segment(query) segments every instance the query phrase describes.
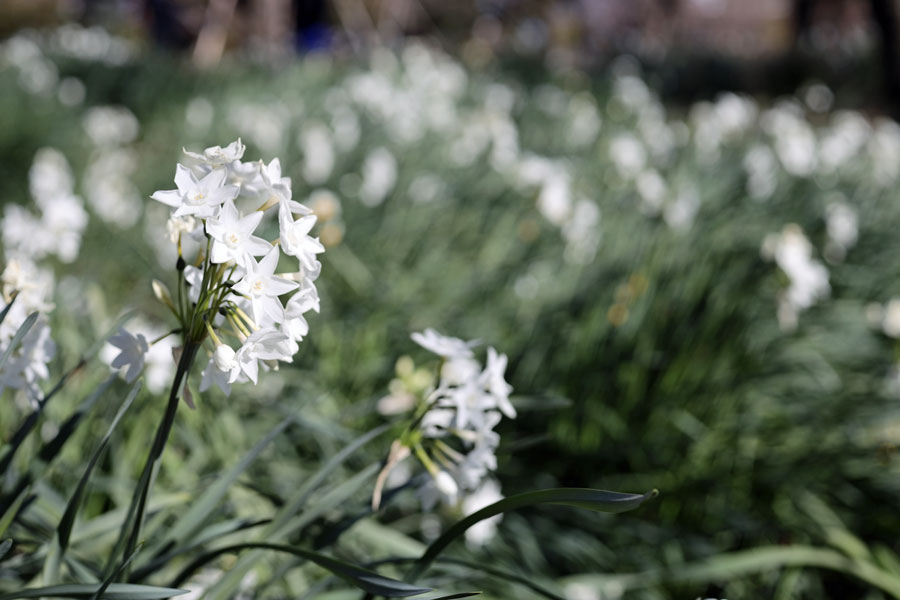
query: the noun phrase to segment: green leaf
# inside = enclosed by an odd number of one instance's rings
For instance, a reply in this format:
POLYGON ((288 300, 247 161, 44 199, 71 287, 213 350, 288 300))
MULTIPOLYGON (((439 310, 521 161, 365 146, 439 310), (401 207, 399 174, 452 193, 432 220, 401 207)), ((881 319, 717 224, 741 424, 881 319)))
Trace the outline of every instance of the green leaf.
POLYGON ((112 421, 104 436, 91 456, 81 478, 68 502, 64 513, 57 529, 57 534, 62 557, 67 549, 71 533, 84 492, 93 470, 99 458, 109 441, 121 418, 132 404, 142 385, 140 378, 132 387, 122 405, 112 421))
POLYGON ((414 565, 409 576, 409 581, 415 581, 450 543, 463 534, 468 528, 481 521, 506 512, 538 504, 547 504, 566 505, 599 512, 618 513, 634 509, 647 500, 656 496, 658 492, 654 490, 643 495, 629 494, 584 488, 557 488, 524 493, 508 497, 478 511, 456 523, 431 544, 422 556, 414 565))
POLYGON ((7 539, 0 542, 0 560, 2 560, 13 546, 13 539, 7 539))
POLYGON ((416 600, 452 600, 471 597, 480 595, 483 593, 479 591, 475 591, 473 592, 463 592, 453 593, 449 595, 439 595, 435 596, 433 595, 423 596, 416 600))
POLYGON ((10 301, 4 308, 0 314, 0 324, 2 324, 12 307, 18 295, 19 294, 15 294, 10 301))
MULTIPOLYGON (((141 585, 127 584, 111 584, 101 597, 105 600, 159 600, 185 594, 188 590, 141 585)), ((46 587, 26 589, 6 594, 0 596, 0 600, 13 600, 21 598, 57 597, 70 598, 90 598, 99 588, 100 584, 68 584, 46 587)))
POLYGON ((276 437, 282 433, 287 426, 291 424, 292 420, 285 420, 273 429, 248 452, 225 474, 218 478, 212 486, 208 487, 196 501, 192 502, 189 510, 182 515, 171 528, 168 541, 172 543, 182 543, 193 536, 219 503, 234 482, 276 437))
MULTIPOLYGON (((318 512, 338 505, 378 471, 381 465, 375 464, 329 491, 313 506, 306 509, 303 514, 295 518, 296 514, 301 511, 309 497, 327 477, 356 451, 369 442, 389 429, 390 425, 386 424, 378 427, 357 438, 332 457, 311 477, 304 482, 276 514, 272 522, 263 532, 262 537, 271 541, 276 541, 308 523, 317 516, 318 512)), ((232 596, 244 575, 260 557, 260 553, 250 553, 241 557, 230 571, 207 592, 208 600, 223 600, 232 596)))
POLYGON ((317 552, 285 545, 262 543, 243 543, 216 549, 198 558, 177 577, 175 581, 182 581, 200 566, 223 554, 239 552, 248 549, 270 550, 287 553, 312 562, 365 591, 371 594, 389 597, 407 597, 431 592, 431 588, 420 587, 384 576, 354 564, 342 561, 317 552))
POLYGON ((835 550, 798 545, 788 546, 766 546, 712 556, 701 562, 675 565, 665 569, 655 569, 637 573, 613 575, 587 575, 566 578, 566 582, 594 585, 599 589, 611 585, 623 590, 646 588, 663 583, 680 583, 730 581, 750 574, 788 567, 821 568, 847 573, 900 599, 900 577, 867 561, 854 560, 835 550))
POLYGON ((9 507, 0 517, 0 536, 3 536, 20 509, 29 492, 30 488, 27 487, 22 490, 9 507))
POLYGON ((0 368, 1 370, 12 353, 22 341, 32 327, 39 316, 37 312, 34 312, 29 315, 22 324, 0 357, 0 368))
POLYGON ((97 589, 95 593, 91 596, 91 600, 99 600, 109 588, 112 584, 112 581, 122 573, 142 549, 142 544, 139 544, 132 554, 112 573, 105 579, 97 589))

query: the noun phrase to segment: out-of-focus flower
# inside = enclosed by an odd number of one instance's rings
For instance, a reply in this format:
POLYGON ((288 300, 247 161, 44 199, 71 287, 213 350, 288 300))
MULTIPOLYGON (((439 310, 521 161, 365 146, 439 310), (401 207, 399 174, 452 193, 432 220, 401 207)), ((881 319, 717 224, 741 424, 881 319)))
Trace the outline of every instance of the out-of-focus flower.
POLYGON ((143 369, 145 356, 149 350, 148 342, 142 334, 133 335, 121 328, 117 335, 110 337, 108 342, 119 350, 119 354, 112 361, 110 366, 115 369, 124 369, 124 379, 129 383, 134 381, 143 369))

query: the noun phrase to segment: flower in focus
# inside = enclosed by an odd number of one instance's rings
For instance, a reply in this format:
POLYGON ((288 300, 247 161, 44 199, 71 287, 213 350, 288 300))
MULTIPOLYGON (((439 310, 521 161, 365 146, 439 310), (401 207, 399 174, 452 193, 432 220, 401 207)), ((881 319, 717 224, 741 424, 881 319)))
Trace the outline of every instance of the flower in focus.
POLYGON ((304 313, 319 309, 319 297, 314 283, 322 267, 315 257, 325 249, 310 233, 316 221, 311 209, 292 199, 291 179, 282 175, 280 159, 242 161, 245 148, 239 139, 226 146, 211 146, 200 153, 185 151, 195 166, 176 165, 175 190, 156 191, 151 197, 173 208, 166 226, 168 238, 178 249, 178 287, 169 295, 167 304, 179 321, 184 347, 195 351, 205 344, 209 357, 201 374, 201 392, 215 385, 228 395, 232 384, 247 381, 258 383, 259 370, 274 367, 274 361, 290 362, 310 328, 304 313), (277 210, 280 238, 271 242, 255 234, 271 210, 277 210), (282 254, 298 261, 298 272, 275 274, 282 254), (257 201, 256 208, 244 213, 235 202, 239 197, 240 207, 257 201), (223 342, 222 337, 237 339, 240 345, 223 342), (191 248, 182 244, 188 234, 191 248), (185 250, 197 256, 184 259, 185 250))

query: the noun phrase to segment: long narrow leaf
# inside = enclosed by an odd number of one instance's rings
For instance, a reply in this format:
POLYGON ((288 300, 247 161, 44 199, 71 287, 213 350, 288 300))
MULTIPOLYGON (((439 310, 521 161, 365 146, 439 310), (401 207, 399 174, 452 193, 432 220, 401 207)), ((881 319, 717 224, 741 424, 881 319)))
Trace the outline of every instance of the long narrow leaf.
POLYGON ((192 502, 190 508, 175 523, 171 528, 168 542, 175 543, 181 543, 193 537, 227 492, 230 487, 236 480, 276 437, 293 421, 285 420, 277 426, 258 442, 225 474, 216 480, 214 484, 206 489, 196 501, 192 502))
MULTIPOLYGON (((315 505, 305 510, 299 515, 287 521, 282 528, 268 534, 263 533, 264 538, 274 542, 283 539, 292 533, 307 525, 325 512, 341 505, 368 480, 375 476, 380 466, 376 462, 370 466, 325 494, 317 501, 315 505)), ((239 559, 226 575, 207 591, 206 599, 213 600, 220 598, 230 598, 233 594, 233 588, 239 585, 244 576, 263 555, 259 550, 254 550, 239 559)))
POLYGON ((656 490, 642 495, 620 493, 584 488, 557 488, 523 493, 505 498, 472 514, 453 525, 428 547, 426 551, 413 567, 408 578, 414 582, 424 572, 431 563, 448 545, 464 533, 468 528, 481 521, 506 512, 529 506, 540 504, 551 504, 572 506, 599 512, 618 513, 634 509, 648 499, 657 496, 656 490))
POLYGON ((7 539, 0 542, 0 562, 4 558, 11 548, 13 544, 13 539, 7 539))
MULTIPOLYGON (((311 495, 326 478, 356 451, 389 429, 389 425, 382 425, 357 438, 332 457, 311 477, 307 479, 279 510, 271 523, 263 532, 263 539, 277 541, 315 517, 316 511, 308 509, 300 518, 295 518, 311 495)), ((244 575, 260 557, 260 553, 249 553, 240 558, 233 568, 206 593, 209 600, 223 600, 230 597, 244 575)), ((353 492, 363 481, 377 472, 379 465, 375 464, 335 488, 321 499, 317 504, 323 506, 340 504, 342 498, 353 492)))
POLYGON ((599 587, 614 584, 624 590, 645 588, 665 583, 679 583, 729 581, 749 574, 790 567, 822 568, 845 573, 855 577, 900 599, 900 578, 870 562, 855 560, 835 550, 798 545, 787 546, 766 546, 714 556, 699 562, 673 566, 668 569, 656 569, 638 573, 614 575, 593 575, 575 576, 564 579, 566 583, 595 584, 599 587))
POLYGON ((138 379, 132 387, 123 403, 88 462, 87 466, 74 492, 68 502, 64 513, 57 530, 61 553, 64 554, 67 548, 74 523, 85 490, 93 470, 101 454, 105 448, 122 417, 130 407, 141 388, 142 380, 138 379))
POLYGON ((316 564, 348 582, 371 594, 389 597, 407 597, 431 592, 431 588, 424 588, 383 576, 371 570, 312 551, 285 545, 265 543, 245 543, 232 545, 214 550, 200 557, 180 574, 176 581, 182 581, 200 566, 223 554, 240 552, 247 549, 269 550, 288 553, 316 564))
POLYGON ((17 496, 12 503, 0 517, 0 536, 3 536, 19 511, 28 494, 30 488, 24 488, 17 496))
MULTIPOLYGON (((153 586, 126 584, 111 584, 101 597, 105 600, 160 600, 177 596, 188 593, 188 590, 167 588, 153 586)), ((57 597, 68 598, 90 598, 99 588, 100 584, 68 584, 46 587, 26 589, 6 594, 0 596, 0 600, 13 600, 24 598, 57 597)))
POLYGON ((27 317, 17 331, 14 336, 0 356, 0 370, 3 367, 11 355, 20 344, 36 321, 39 315, 36 311, 27 317))
POLYGON ((112 573, 103 581, 96 591, 91 597, 91 600, 100 600, 112 584, 113 580, 118 577, 128 566, 141 550, 142 545, 138 545, 134 552, 112 573))
POLYGON ((12 307, 18 295, 17 293, 14 293, 10 301, 4 308, 0 314, 0 324, 2 324, 12 307))

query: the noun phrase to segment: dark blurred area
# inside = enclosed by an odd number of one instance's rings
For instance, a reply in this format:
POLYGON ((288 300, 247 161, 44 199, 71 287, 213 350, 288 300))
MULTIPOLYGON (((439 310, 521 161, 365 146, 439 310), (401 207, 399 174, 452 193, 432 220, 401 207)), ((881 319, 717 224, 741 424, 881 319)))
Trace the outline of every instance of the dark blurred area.
POLYGON ((893 0, 761 0, 753 3, 723 0, 478 0, 455 2, 426 0, 5 0, 0 6, 0 36, 7 36, 18 30, 57 25, 67 22, 101 26, 146 45, 182 53, 201 66, 212 65, 233 54, 274 62, 296 54, 325 51, 341 54, 358 54, 375 45, 391 45, 409 37, 424 38, 460 56, 473 68, 498 60, 523 61, 523 69, 545 68, 555 71, 598 69, 620 54, 637 56, 665 99, 688 102, 727 90, 770 96, 790 93, 809 80, 822 81, 837 93, 837 105, 896 113, 900 104, 900 68, 898 64, 898 9, 893 0))

